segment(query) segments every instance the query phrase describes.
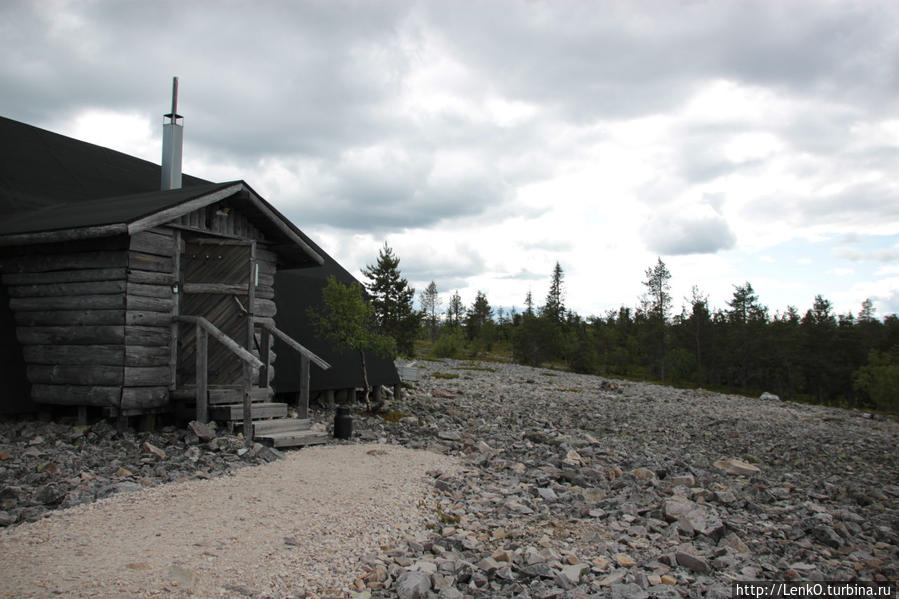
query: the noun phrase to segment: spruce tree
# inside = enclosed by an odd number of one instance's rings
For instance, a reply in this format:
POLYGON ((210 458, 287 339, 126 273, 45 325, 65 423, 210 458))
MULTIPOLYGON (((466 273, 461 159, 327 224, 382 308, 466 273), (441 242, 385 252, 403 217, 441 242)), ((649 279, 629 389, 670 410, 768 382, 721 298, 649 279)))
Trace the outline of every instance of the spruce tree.
POLYGON ((414 309, 413 302, 415 291, 401 275, 399 268, 400 260, 386 242, 379 253, 377 263, 362 269, 363 275, 370 280, 366 287, 369 292, 380 332, 393 338, 400 353, 412 355, 414 351, 413 343, 419 326, 420 316, 414 309))
POLYGON ((565 311, 562 286, 563 272, 560 264, 556 262, 553 272, 550 288, 547 295, 546 302, 542 310, 543 314, 550 322, 557 323, 563 322, 565 318, 565 311))

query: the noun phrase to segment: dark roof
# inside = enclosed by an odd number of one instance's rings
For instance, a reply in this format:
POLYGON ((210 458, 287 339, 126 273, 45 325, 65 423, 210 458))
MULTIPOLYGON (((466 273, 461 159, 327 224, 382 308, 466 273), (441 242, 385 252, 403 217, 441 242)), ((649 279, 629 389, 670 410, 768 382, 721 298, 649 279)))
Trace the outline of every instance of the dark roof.
MULTIPOLYGON (((70 203, 150 192, 160 190, 161 170, 157 164, 100 146, 77 140, 0 116, 0 193, 0 213, 7 214, 46 206, 63 202, 70 203)), ((184 188, 211 182, 184 174, 181 182, 184 188)))
POLYGON ((44 208, 18 212, 0 222, 0 235, 27 233, 119 224, 127 224, 160 211, 176 206, 184 202, 234 185, 234 183, 225 183, 221 184, 207 183, 169 191, 155 191, 131 195, 85 199, 68 203, 50 205, 44 208))

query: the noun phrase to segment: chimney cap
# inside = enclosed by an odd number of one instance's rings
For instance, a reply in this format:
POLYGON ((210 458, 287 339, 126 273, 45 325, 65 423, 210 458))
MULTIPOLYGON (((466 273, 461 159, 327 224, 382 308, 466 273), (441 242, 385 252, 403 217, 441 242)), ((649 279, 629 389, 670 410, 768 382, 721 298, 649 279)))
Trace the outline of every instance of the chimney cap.
POLYGON ((171 112, 163 115, 165 118, 169 118, 172 122, 176 122, 178 118, 179 119, 183 119, 183 116, 177 113, 178 81, 178 76, 173 77, 172 100, 172 108, 171 112))

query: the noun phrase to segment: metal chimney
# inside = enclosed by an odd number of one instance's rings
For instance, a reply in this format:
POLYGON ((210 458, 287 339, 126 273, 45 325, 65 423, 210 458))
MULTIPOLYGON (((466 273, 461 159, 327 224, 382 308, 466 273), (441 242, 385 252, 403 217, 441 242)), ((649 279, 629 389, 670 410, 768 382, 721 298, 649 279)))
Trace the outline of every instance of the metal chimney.
POLYGON ((171 113, 164 115, 163 136, 161 190, 181 189, 182 184, 182 154, 183 132, 183 117, 177 113, 178 77, 173 77, 172 108, 171 113))

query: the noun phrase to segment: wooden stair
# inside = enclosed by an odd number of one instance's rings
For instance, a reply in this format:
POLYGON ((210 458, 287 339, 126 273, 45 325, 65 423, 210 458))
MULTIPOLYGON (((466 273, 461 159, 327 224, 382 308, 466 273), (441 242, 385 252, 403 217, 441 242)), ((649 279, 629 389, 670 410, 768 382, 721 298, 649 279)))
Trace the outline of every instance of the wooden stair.
POLYGON ((326 432, 315 431, 311 429, 311 421, 307 419, 287 418, 269 420, 254 421, 254 439, 259 442, 272 445, 274 447, 293 447, 320 444, 324 444, 329 440, 326 432))
MULTIPOLYGON (((297 447, 328 443, 328 433, 311 430, 311 420, 289 417, 288 407, 286 403, 267 401, 271 398, 267 390, 254 387, 251 391, 252 404, 253 436, 255 441, 278 448, 297 447)), ((210 387, 208 413, 209 419, 225 423, 230 427, 238 430, 244 421, 244 407, 240 390, 236 388, 210 387)), ((188 400, 195 399, 195 387, 186 386, 177 394, 188 400)))

